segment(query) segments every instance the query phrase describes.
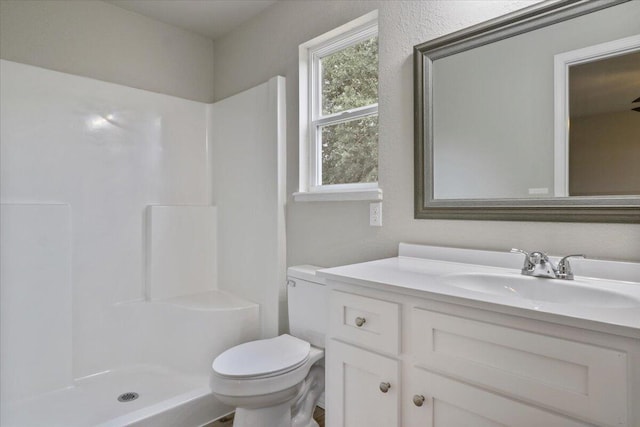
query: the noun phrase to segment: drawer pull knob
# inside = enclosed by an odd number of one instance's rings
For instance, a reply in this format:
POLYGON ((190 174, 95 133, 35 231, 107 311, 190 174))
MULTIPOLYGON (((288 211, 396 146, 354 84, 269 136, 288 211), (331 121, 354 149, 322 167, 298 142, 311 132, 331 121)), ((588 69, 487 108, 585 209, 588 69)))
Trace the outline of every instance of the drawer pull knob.
POLYGON ((412 400, 415 406, 420 407, 424 404, 425 400, 425 397, 422 395, 414 395, 412 400))
POLYGON ((358 317, 355 319, 355 323, 357 327, 361 327, 366 323, 366 319, 363 317, 358 317))
POLYGON ((379 386, 380 391, 383 393, 387 393, 391 387, 390 383, 386 382, 381 382, 379 386))

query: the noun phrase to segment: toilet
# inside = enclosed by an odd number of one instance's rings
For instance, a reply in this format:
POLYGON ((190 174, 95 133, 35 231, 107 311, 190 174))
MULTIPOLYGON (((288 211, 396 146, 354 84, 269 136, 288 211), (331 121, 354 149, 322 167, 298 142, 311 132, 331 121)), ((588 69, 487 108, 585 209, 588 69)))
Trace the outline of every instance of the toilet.
POLYGON ((316 405, 324 392, 324 355, 326 324, 327 300, 325 282, 315 274, 319 267, 305 265, 288 268, 288 309, 290 332, 277 337, 249 342, 230 348, 218 356, 212 363, 211 389, 214 395, 225 404, 236 407, 233 427, 318 427, 312 416, 316 405))

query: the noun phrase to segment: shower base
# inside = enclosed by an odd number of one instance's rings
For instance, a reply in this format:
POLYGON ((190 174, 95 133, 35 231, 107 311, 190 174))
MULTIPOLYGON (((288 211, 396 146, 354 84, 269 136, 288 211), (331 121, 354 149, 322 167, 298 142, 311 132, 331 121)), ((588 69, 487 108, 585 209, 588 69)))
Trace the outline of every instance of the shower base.
POLYGON ((205 425, 221 414, 232 410, 216 400, 210 392, 208 376, 189 376, 160 367, 142 365, 113 370, 76 380, 74 386, 40 395, 26 400, 9 404, 3 411, 2 427, 34 427, 38 426, 59 427, 119 427, 124 426, 147 427, 173 427, 177 426, 194 427, 205 425), (123 402, 118 400, 119 395, 135 393, 139 396, 132 400, 133 395, 124 395, 123 402))

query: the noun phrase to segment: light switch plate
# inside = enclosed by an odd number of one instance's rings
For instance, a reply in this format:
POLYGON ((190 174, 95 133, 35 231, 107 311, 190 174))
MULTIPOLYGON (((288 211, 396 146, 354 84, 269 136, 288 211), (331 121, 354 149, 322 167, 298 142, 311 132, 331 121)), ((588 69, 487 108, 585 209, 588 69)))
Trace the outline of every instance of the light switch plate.
POLYGON ((382 202, 376 202, 374 203, 370 203, 370 226, 374 226, 381 227, 382 225, 382 202))

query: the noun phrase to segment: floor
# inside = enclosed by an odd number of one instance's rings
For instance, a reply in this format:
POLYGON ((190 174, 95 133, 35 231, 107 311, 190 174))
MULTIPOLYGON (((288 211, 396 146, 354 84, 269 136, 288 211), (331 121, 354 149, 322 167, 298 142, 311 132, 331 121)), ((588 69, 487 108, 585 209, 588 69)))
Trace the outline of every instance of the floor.
POLYGON ((314 412, 314 419, 318 422, 319 426, 320 427, 325 427, 325 411, 323 408, 317 407, 316 408, 314 412))
MULTIPOLYGON (((233 423, 233 414, 224 417, 208 425, 207 427, 231 427, 233 423)), ((320 427, 325 427, 325 410, 319 407, 316 407, 314 414, 314 418, 318 423, 320 427)))

